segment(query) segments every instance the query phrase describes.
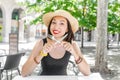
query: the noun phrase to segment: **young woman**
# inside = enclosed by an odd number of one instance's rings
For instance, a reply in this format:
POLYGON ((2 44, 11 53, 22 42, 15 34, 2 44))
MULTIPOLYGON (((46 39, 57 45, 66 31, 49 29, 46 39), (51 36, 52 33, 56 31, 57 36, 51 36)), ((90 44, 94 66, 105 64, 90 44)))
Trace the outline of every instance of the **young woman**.
POLYGON ((22 71, 22 76, 26 76, 30 74, 36 67, 40 62, 42 67, 42 71, 41 75, 67 75, 67 73, 66 71, 70 56, 74 56, 75 61, 78 66, 79 70, 86 76, 90 74, 90 68, 83 56, 78 45, 74 40, 74 34, 78 29, 78 21, 68 12, 64 10, 56 10, 55 12, 51 12, 47 13, 43 16, 43 20, 44 24, 48 27, 48 37, 44 39, 38 41, 34 47, 30 56, 24 65, 23 64, 22 71))

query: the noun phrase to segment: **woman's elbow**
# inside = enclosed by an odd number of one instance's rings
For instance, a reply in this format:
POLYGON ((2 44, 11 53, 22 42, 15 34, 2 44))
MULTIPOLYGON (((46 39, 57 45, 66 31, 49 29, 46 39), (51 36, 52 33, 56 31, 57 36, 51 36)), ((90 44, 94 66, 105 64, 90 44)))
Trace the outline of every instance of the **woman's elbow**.
POLYGON ((90 72, 86 72, 88 73, 84 73, 84 76, 88 76, 92 73, 90 72))
POLYGON ((82 68, 82 72, 84 76, 89 76, 91 73, 90 66, 88 65, 85 66, 87 67, 82 68))
POLYGON ((88 76, 92 73, 91 72, 89 68, 83 73, 85 75, 83 76, 88 76))
POLYGON ((27 76, 23 70, 21 72, 21 76, 24 77, 26 77, 27 76))
POLYGON ((27 75, 27 73, 23 65, 21 72, 21 76, 24 77, 28 76, 27 75))

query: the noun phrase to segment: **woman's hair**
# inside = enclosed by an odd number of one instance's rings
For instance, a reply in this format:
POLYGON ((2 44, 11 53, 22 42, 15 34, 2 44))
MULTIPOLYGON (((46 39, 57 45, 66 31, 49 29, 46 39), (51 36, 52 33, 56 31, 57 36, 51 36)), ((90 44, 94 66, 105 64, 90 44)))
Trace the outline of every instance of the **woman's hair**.
MULTIPOLYGON (((66 38, 63 40, 66 41, 71 43, 73 39, 74 41, 74 36, 70 22, 69 23, 68 19, 65 20, 67 20, 67 24, 68 32, 64 33, 67 34, 68 34, 66 38)), ((50 27, 51 23, 53 19, 54 18, 52 18, 49 24, 48 29, 48 34, 50 34, 51 36, 50 27)))

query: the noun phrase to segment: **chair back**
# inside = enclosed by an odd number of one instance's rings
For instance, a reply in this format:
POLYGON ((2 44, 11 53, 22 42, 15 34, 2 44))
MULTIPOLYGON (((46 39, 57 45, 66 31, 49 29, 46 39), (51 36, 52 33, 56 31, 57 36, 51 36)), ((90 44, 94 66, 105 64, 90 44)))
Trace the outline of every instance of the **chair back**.
POLYGON ((6 50, 4 49, 0 49, 0 62, 1 66, 0 67, 3 67, 5 63, 6 57, 6 50))
POLYGON ((21 58, 23 54, 24 53, 18 53, 16 54, 8 55, 4 66, 4 70, 9 70, 18 68, 21 58))

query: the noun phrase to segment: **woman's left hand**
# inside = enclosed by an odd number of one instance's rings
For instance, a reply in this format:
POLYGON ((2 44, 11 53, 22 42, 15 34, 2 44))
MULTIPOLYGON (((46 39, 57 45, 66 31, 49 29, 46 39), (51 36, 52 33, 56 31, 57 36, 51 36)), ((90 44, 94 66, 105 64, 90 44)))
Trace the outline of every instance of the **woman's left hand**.
POLYGON ((63 46, 65 49, 65 50, 69 51, 73 56, 75 53, 75 49, 74 51, 73 45, 68 42, 62 41, 64 42, 61 42, 63 46))

